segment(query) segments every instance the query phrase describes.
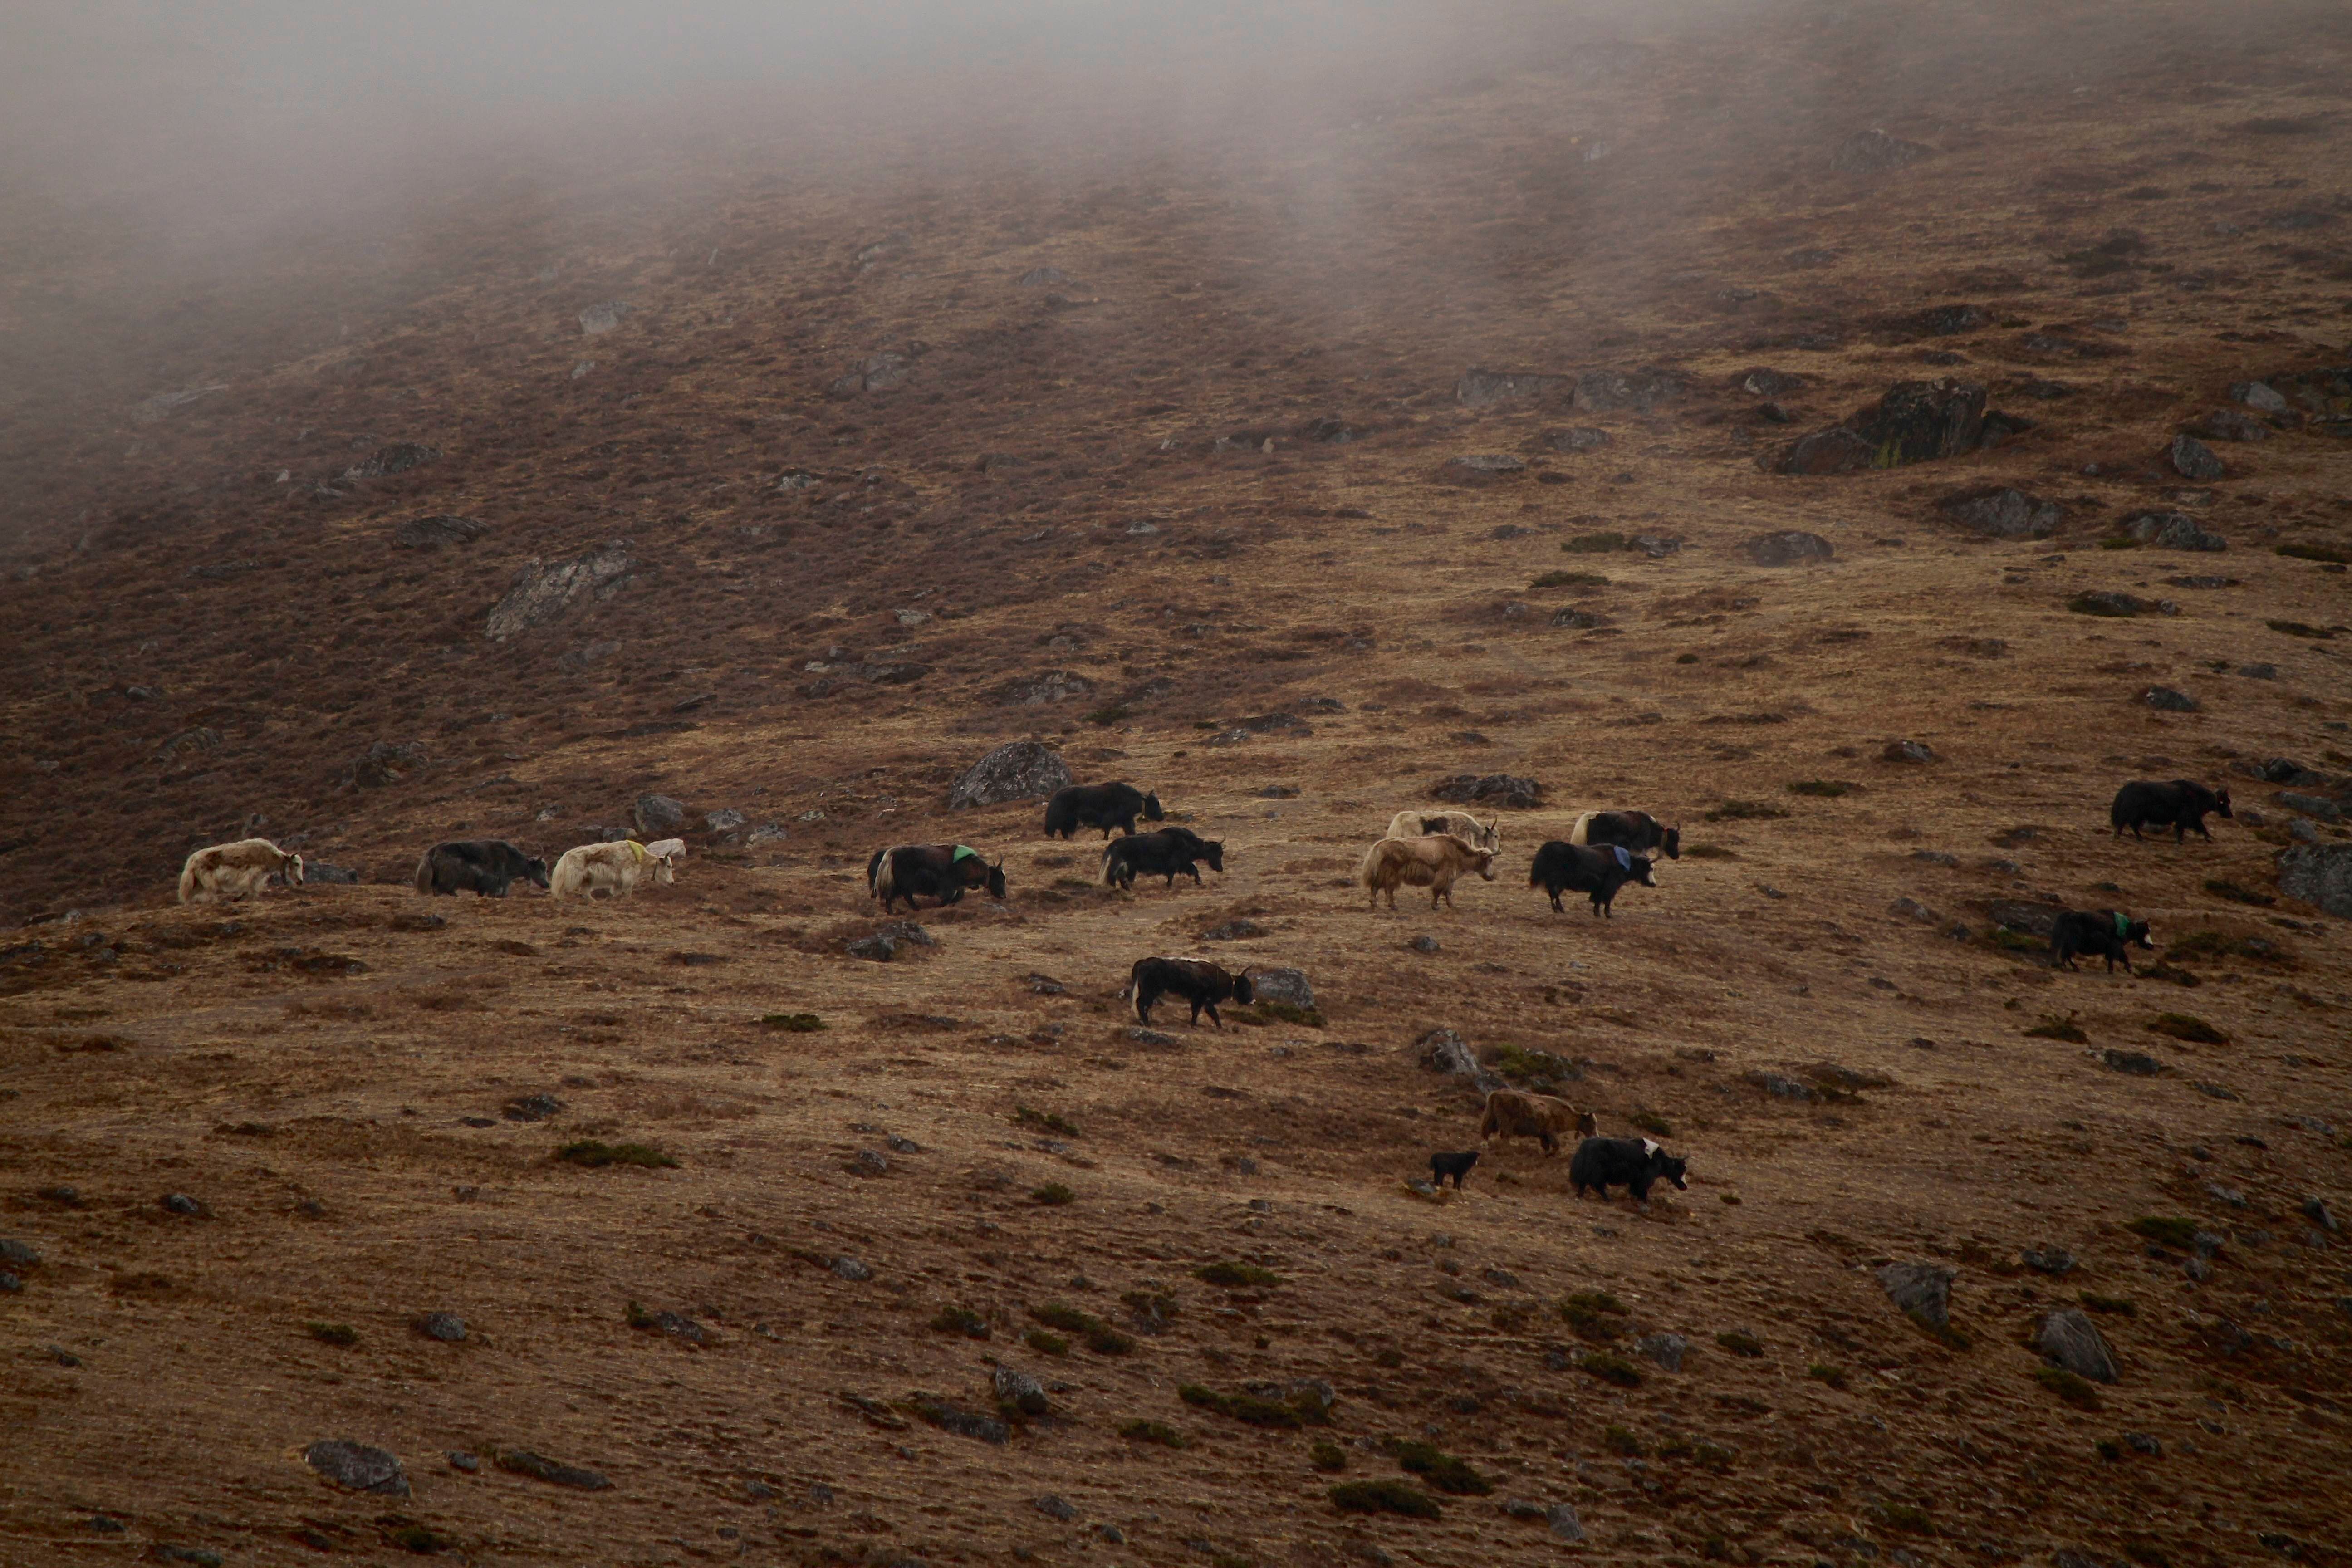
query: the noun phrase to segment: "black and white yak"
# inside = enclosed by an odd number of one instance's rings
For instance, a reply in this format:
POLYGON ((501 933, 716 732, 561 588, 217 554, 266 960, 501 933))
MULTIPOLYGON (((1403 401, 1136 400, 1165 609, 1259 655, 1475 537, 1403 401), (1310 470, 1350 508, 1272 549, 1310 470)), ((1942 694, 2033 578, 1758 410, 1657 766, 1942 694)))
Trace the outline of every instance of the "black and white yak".
POLYGON ((919 896, 932 898, 940 905, 960 902, 967 890, 984 888, 991 897, 1003 900, 1008 888, 1000 859, 992 864, 968 845, 901 845, 876 851, 867 867, 869 889, 889 912, 896 899, 905 898, 912 910, 919 896))

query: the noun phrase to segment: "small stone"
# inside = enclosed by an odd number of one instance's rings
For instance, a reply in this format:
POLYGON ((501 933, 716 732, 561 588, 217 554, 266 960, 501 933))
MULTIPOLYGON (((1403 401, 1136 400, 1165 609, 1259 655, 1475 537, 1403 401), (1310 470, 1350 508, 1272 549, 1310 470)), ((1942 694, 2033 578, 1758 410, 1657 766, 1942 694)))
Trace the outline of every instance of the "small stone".
POLYGON ((41 1189, 37 1194, 41 1199, 68 1207, 79 1207, 83 1197, 77 1187, 69 1185, 57 1185, 41 1189))
POLYGON ((923 1152, 922 1146, 914 1140, 892 1133, 886 1140, 887 1145, 892 1152, 904 1154, 919 1153, 923 1152))
POLYGON ((1316 1006, 1314 992, 1304 972, 1295 968, 1252 968, 1247 972, 1256 1000, 1305 1009, 1316 1006))
POLYGON ((2149 708, 2164 711, 2193 712, 2200 710, 2200 705, 2193 697, 2174 689, 2160 686, 2146 689, 2140 695, 2140 700, 2149 708))
POLYGON ((2067 516, 2063 506, 2007 487, 1969 492, 1940 502, 1940 510, 1956 521, 1988 537, 2012 540, 2046 539, 2053 533, 2067 516))
POLYGON ((950 1434, 1002 1446, 1009 1440, 1011 1429, 1006 1423, 994 1418, 977 1415, 934 1397, 918 1394, 912 1401, 915 1408, 930 1424, 950 1434))
POLYGON ((476 1455, 459 1450, 450 1450, 446 1453, 446 1458, 450 1468, 463 1473, 473 1474, 479 1472, 481 1461, 476 1455))
POLYGON ((1423 953, 1434 953, 1440 951, 1441 945, 1438 939, 1431 935, 1422 934, 1412 938, 1405 944, 1410 950, 1423 953))
POLYGON ((415 1324, 416 1331, 425 1337, 443 1342, 462 1342, 467 1338, 467 1324, 459 1317, 446 1312, 433 1312, 419 1318, 415 1324))
POLYGON ((1121 1031, 1122 1037, 1133 1044, 1158 1047, 1175 1047, 1181 1043, 1176 1037, 1161 1031, 1140 1026, 1129 1026, 1121 1031))
POLYGON ((1818 1098, 1816 1091, 1807 1085, 1781 1075, 1759 1070, 1753 1070, 1744 1075, 1745 1081, 1762 1089, 1769 1097, 1809 1102, 1818 1098))
POLYGON ((203 1213, 203 1205, 196 1200, 185 1194, 166 1194, 161 1200, 161 1205, 166 1212, 190 1217, 203 1213))
POLYGON ((2070 1252, 2059 1247, 2024 1248, 2021 1253, 2021 1261, 2027 1267, 2046 1275, 2061 1276, 2072 1270, 2076 1265, 2076 1260, 2070 1252))
POLYGON ((2091 1381, 2111 1384, 2116 1381, 2116 1373, 2110 1350, 2095 1327, 2082 1310, 2069 1308, 2049 1313, 2042 1320, 2036 1333, 2036 1349, 2053 1364, 2091 1381))
POLYGON ((1937 753, 1925 742, 1907 740, 1897 740, 1887 742, 1881 754, 1882 761, 1897 763, 1915 764, 1931 763, 1937 760, 1937 753))
POLYGON ((1123 1531, 1116 1525, 1105 1522, 1096 1525, 1096 1532, 1105 1543, 1114 1545, 1124 1545, 1127 1542, 1127 1538, 1123 1531))
POLYGON ((2137 1432, 2127 1432, 2123 1435, 2124 1444, 2135 1452, 2152 1457, 2161 1457, 2163 1450, 2160 1441, 2151 1435, 2137 1432))
POLYGON ((858 1151, 846 1168, 853 1173, 868 1177, 881 1176, 890 1169, 888 1159, 878 1151, 867 1149, 858 1151))
POLYGON ((1656 1364, 1670 1372, 1680 1372, 1688 1348, 1688 1342, 1682 1336, 1671 1333, 1660 1332, 1644 1336, 1637 1342, 1637 1348, 1656 1364))
POLYGON ((2270 663, 2251 663, 2239 667, 2236 673, 2242 678, 2266 680, 2275 680, 2278 677, 2277 666, 2270 663))
POLYGON ((1901 1311, 1918 1318, 1937 1330, 1949 1327, 1949 1293, 1957 1271, 1946 1266, 1892 1261, 1875 1269, 1875 1279, 1901 1311))
POLYGON ((566 1108, 563 1102, 546 1093, 536 1093, 509 1100, 501 1110, 505 1120, 520 1122, 535 1122, 548 1120, 566 1108))
POLYGON ((2227 469, 2212 449, 2195 437, 2185 433, 2177 436, 2171 444, 2168 456, 2172 468, 2183 477, 2193 480, 2209 481, 2223 478, 2227 469))
POLYGON ((1416 1044, 1415 1054, 1428 1068, 1459 1079, 1465 1079, 1479 1093, 1490 1093, 1506 1086, 1500 1078, 1482 1068, 1461 1037, 1451 1029, 1440 1028, 1424 1035, 1416 1044))
POLYGON ((1032 1505, 1038 1512, 1058 1521, 1066 1522, 1076 1519, 1077 1510, 1058 1495, 1045 1494, 1033 1500, 1032 1505))
POLYGON ((638 798, 633 807, 633 818, 639 831, 649 839, 673 836, 684 829, 688 815, 688 806, 673 797, 658 795, 647 795, 638 798))
POLYGON ((1000 1365, 992 1372, 992 1388, 999 1404, 1034 1416, 1046 1415, 1050 1409, 1050 1402, 1041 1383, 1034 1377, 1010 1367, 1000 1365))
POLYGON ((606 1490, 612 1484, 607 1478, 594 1470, 554 1461, 527 1450, 500 1451, 495 1458, 499 1468, 509 1472, 529 1476, 555 1485, 584 1490, 606 1490))
POLYGON ((2124 1051, 2111 1047, 2101 1051, 2100 1059, 2108 1069, 2134 1076, 2154 1077, 2163 1072, 2162 1063, 2144 1053, 2124 1051))
POLYGON ((1900 917, 1925 923, 1937 923, 1941 917, 1929 908, 1913 899, 1906 897, 1898 899, 1890 905, 1890 912, 1900 917))
POLYGON ((2301 1213, 2322 1230, 2335 1232, 2340 1229, 2339 1224, 2324 1200, 2315 1196, 2305 1199, 2301 1205, 2301 1213))
POLYGON ((23 1290, 23 1282, 16 1274, 0 1269, 0 1293, 17 1293, 23 1290))
POLYGON ((409 1496, 411 1489, 398 1458, 390 1452, 348 1440, 319 1440, 309 1445, 304 1453, 305 1461, 323 1477, 351 1489, 389 1496, 409 1496))
POLYGON ((1766 567, 1781 567, 1833 559, 1836 551, 1830 542, 1819 535, 1801 531, 1780 531, 1755 536, 1744 542, 1740 548, 1753 563, 1766 567))
POLYGON ((1565 1542, 1582 1542, 1585 1538, 1585 1531, 1573 1508, 1565 1502, 1552 1506, 1547 1516, 1550 1532, 1556 1539, 1565 1542))
POLYGON ((2189 514, 2175 510, 2155 510, 2139 512, 2124 520, 2124 531, 2128 537, 2155 548, 2195 552, 2220 552, 2227 550, 2227 539, 2202 527, 2189 514))
POLYGON ((29 1245, 17 1240, 0 1238, 0 1262, 19 1267, 37 1267, 41 1261, 41 1254, 29 1245))
POLYGON ((862 1283, 872 1280, 874 1272, 870 1266, 856 1258, 843 1256, 832 1258, 827 1266, 832 1273, 846 1281, 862 1283))

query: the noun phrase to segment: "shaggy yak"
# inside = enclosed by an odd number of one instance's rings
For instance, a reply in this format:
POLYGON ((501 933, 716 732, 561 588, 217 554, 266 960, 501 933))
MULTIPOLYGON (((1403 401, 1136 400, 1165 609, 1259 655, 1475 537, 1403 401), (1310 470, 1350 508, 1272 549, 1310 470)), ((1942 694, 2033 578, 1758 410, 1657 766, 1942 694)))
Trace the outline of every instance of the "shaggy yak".
POLYGON ((1204 885, 1196 862, 1205 859, 1213 870, 1223 872, 1222 841, 1205 841, 1187 828, 1172 827, 1125 837, 1108 843, 1103 855, 1102 883, 1130 889, 1138 875, 1163 874, 1171 889, 1178 874, 1192 874, 1197 885, 1204 885))
POLYGON ((2133 920, 2124 912, 2105 909, 2091 911, 2067 910, 2055 917, 2051 945, 2053 965, 2074 971, 2076 954, 2105 957, 2107 972, 2111 973, 2120 958, 2127 974, 2133 973, 2127 949, 2134 945, 2153 952, 2149 922, 2133 920))
POLYGON ((1141 1024, 1150 1025, 1150 1009, 1165 995, 1172 995, 1191 1004, 1191 1024, 1196 1027, 1202 1010, 1207 1012, 1215 1028, 1223 1029, 1217 1004, 1229 1000, 1246 1006, 1255 999, 1253 986, 1246 975, 1234 975, 1216 963, 1203 960, 1149 956, 1137 962, 1132 969, 1130 987, 1135 1016, 1141 1024))
POLYGON ((897 846, 875 852, 867 868, 869 889, 883 903, 887 914, 896 899, 904 897, 913 910, 918 895, 930 897, 941 905, 960 902, 967 889, 981 888, 998 900, 1005 898, 1007 886, 1000 860, 992 864, 967 845, 932 845, 897 846))
POLYGON ((2193 828, 2210 842, 2212 838, 2202 819, 2210 813, 2228 819, 2232 816, 2230 795, 2226 787, 2216 792, 2191 781, 2177 780, 2167 783, 2134 781, 2119 788, 2111 806, 2110 817, 2116 837, 2128 827, 2139 840, 2142 826, 2174 826, 2177 844, 2185 841, 2185 832, 2193 828))
POLYGON ((464 889, 485 897, 506 898, 511 884, 519 879, 546 889, 550 884, 550 868, 543 859, 529 857, 519 847, 507 841, 447 841, 433 847, 423 855, 414 873, 414 885, 420 894, 453 895, 464 889))
POLYGON ((1495 851, 1475 847, 1448 834, 1429 834, 1408 838, 1382 838, 1369 848, 1359 866, 1358 880, 1369 891, 1370 907, 1377 909, 1383 891, 1392 910, 1399 886, 1430 887, 1433 910, 1441 899, 1451 910, 1453 884, 1465 871, 1475 870, 1483 879, 1494 880, 1495 851))
POLYGON ((1660 1145, 1648 1139, 1604 1139, 1594 1137, 1583 1139, 1572 1157, 1570 1174, 1576 1196, 1582 1197, 1589 1188, 1606 1201, 1611 1185, 1624 1185, 1634 1201, 1646 1205, 1652 1184, 1663 1176, 1679 1190, 1687 1190, 1687 1160, 1668 1155, 1660 1145))
POLYGON ((176 893, 180 903, 215 901, 223 898, 258 897, 270 877, 282 871, 289 887, 301 887, 305 881, 302 857, 280 849, 269 840, 258 837, 196 849, 185 860, 176 893))
POLYGON ((1156 794, 1144 794, 1122 782, 1091 785, 1071 785, 1056 792, 1047 802, 1044 824, 1045 835, 1067 839, 1077 830, 1098 827, 1107 840, 1113 826, 1132 837, 1138 816, 1151 822, 1164 821, 1164 812, 1156 794))
POLYGON ((1549 895, 1555 912, 1564 912, 1560 896, 1565 890, 1588 893, 1594 915, 1614 917, 1611 907, 1618 889, 1630 881, 1654 888, 1654 860, 1616 846, 1596 849, 1549 840, 1541 847, 1530 865, 1529 886, 1542 888, 1549 895))
POLYGON ((1455 811, 1430 812, 1409 810, 1396 814, 1383 837, 1391 839, 1409 839, 1433 834, 1445 834, 1456 837, 1473 847, 1499 854, 1502 847, 1499 832, 1499 819, 1483 825, 1468 813, 1455 811))
POLYGON ((1499 1137, 1529 1136, 1538 1139, 1547 1157, 1557 1152, 1561 1139, 1570 1131, 1588 1139, 1598 1133, 1597 1116, 1554 1097, 1506 1089, 1492 1091, 1487 1096, 1479 1135, 1483 1145, 1499 1137))
POLYGON ((549 889, 551 897, 591 896, 600 891, 614 899, 627 895, 648 874, 659 884, 675 883, 675 866, 683 851, 657 855, 646 845, 628 840, 576 847, 563 853, 551 873, 549 889))
POLYGON ((1662 849, 1668 859, 1679 859, 1680 828, 1664 826, 1650 813, 1636 811, 1594 811, 1581 814, 1573 824, 1567 842, 1575 846, 1594 847, 1617 846, 1637 853, 1662 849))

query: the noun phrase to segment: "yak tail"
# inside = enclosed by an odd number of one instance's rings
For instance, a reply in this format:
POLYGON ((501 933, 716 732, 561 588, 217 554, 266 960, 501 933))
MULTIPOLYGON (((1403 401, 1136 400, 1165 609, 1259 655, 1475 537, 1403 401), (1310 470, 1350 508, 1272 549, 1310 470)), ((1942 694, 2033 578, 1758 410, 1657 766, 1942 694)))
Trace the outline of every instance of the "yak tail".
POLYGON ((177 893, 178 902, 184 905, 191 902, 196 889, 196 859, 192 856, 184 865, 178 883, 177 893))
POLYGON ((1587 846, 1589 826, 1591 820, 1600 814, 1596 811, 1587 811, 1579 816, 1572 826, 1568 839, 1569 843, 1578 846, 1587 846))
POLYGON ((1493 1139, 1500 1130, 1500 1119, 1498 1111, 1490 1096, 1486 1104, 1481 1124, 1479 1135, 1482 1142, 1493 1139))
POLYGON ((1381 840, 1368 849, 1359 866, 1357 879, 1365 889, 1376 890, 1379 885, 1378 873, 1383 859, 1383 847, 1389 840, 1381 840))
POLYGON ((883 849, 877 849, 870 859, 867 868, 867 879, 870 891, 878 891, 877 881, 877 873, 888 851, 887 847, 883 849))
POLYGON ((1107 886, 1117 885, 1114 872, 1116 858, 1124 840, 1112 840, 1105 844, 1102 852, 1102 867, 1101 882, 1107 886))
POLYGON ((420 858, 414 874, 413 880, 415 890, 421 894, 430 894, 433 889, 433 852, 429 850, 420 858))
POLYGON ((885 899, 896 896, 895 869, 895 847, 878 851, 869 866, 869 887, 876 897, 885 899))

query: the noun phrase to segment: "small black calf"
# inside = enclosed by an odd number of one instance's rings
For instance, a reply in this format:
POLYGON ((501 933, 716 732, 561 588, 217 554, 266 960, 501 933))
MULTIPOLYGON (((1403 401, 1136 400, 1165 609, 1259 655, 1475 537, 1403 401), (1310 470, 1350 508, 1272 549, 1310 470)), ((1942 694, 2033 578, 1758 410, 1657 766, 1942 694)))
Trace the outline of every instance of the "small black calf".
POLYGON ((1431 1155, 1429 1160, 1434 1184, 1441 1187, 1450 1176, 1457 1192, 1461 1189, 1463 1178, 1480 1159, 1480 1150, 1471 1150, 1458 1152, 1437 1152, 1431 1155))
POLYGON ((2133 920, 2121 911, 2105 909, 2092 911, 2064 910, 2054 921, 2052 940, 2052 964, 2074 971, 2076 954, 2105 957, 2107 972, 2111 973, 2120 958, 2127 974, 2133 973, 2127 950, 2133 945, 2153 952, 2149 922, 2133 920))
POLYGON ((1201 1013, 1205 1009, 1216 1028, 1223 1029, 1217 1004, 1230 1000, 1247 1006, 1255 999, 1253 986, 1246 975, 1234 975, 1216 963, 1202 960, 1150 957, 1137 961, 1130 974, 1134 1012, 1140 1024, 1150 1025, 1150 1010, 1163 995, 1172 995, 1190 1003, 1192 1026, 1196 1027, 1201 1013))
POLYGON ((1572 1156, 1570 1173, 1576 1195, 1581 1198, 1590 1188, 1605 1200, 1612 1185, 1624 1185, 1634 1200, 1646 1204, 1652 1184, 1663 1176, 1679 1190, 1686 1190, 1687 1160, 1668 1155, 1660 1145, 1647 1139, 1584 1138, 1572 1156))

